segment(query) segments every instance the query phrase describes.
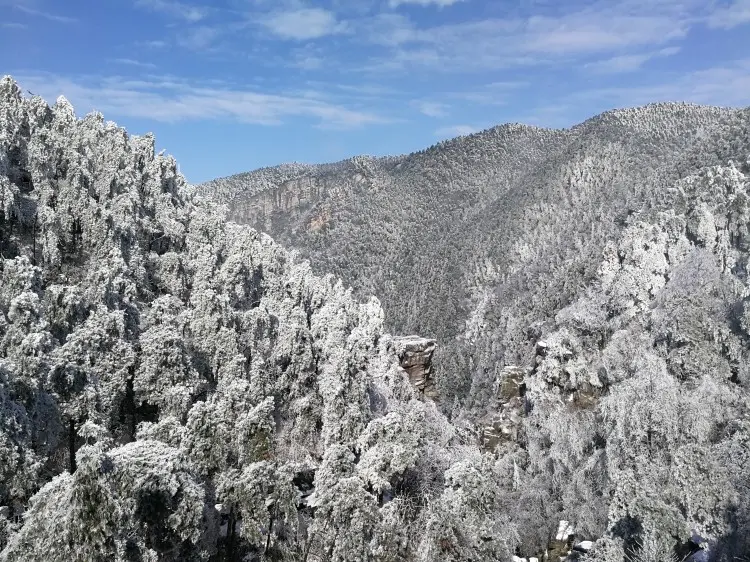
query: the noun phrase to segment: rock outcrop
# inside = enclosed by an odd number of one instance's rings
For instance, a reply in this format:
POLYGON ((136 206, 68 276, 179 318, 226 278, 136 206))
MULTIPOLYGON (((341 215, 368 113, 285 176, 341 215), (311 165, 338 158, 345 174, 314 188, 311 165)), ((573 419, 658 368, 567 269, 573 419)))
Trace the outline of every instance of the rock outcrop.
POLYGON ((565 562, 575 562, 583 560, 584 555, 593 549, 594 541, 588 540, 577 540, 576 531, 574 526, 570 521, 564 520, 559 521, 557 532, 553 540, 550 541, 543 553, 528 558, 516 556, 512 558, 513 562, 550 562, 554 561, 565 562))
POLYGON ((502 441, 514 441, 518 440, 522 419, 526 410, 525 392, 526 388, 524 381, 527 372, 525 368, 513 365, 508 365, 503 368, 498 375, 494 385, 495 390, 494 395, 495 406, 488 415, 479 421, 480 443, 485 450, 493 451, 502 441))
POLYGON ((435 340, 414 335, 394 337, 394 350, 399 358, 401 367, 406 371, 413 386, 419 390, 422 395, 433 400, 438 400, 438 395, 434 384, 432 358, 437 345, 435 340))
POLYGON ((308 177, 303 177, 286 182, 275 188, 261 193, 254 197, 245 200, 233 202, 231 209, 230 216, 233 220, 254 226, 255 228, 267 228, 271 225, 267 224, 274 213, 282 213, 287 215, 286 219, 297 216, 301 212, 319 202, 328 193, 324 182, 320 178, 308 177))
MULTIPOLYGON (((312 233, 327 228, 336 208, 344 204, 345 200, 361 191, 372 187, 372 174, 366 158, 356 157, 340 163, 329 165, 292 167, 288 170, 268 173, 270 177, 266 178, 263 170, 250 176, 262 176, 259 182, 267 187, 238 194, 225 200, 229 207, 228 219, 251 226, 259 230, 270 232, 283 231, 293 224, 297 225, 289 232, 312 233)), ((206 190, 214 200, 224 201, 220 195, 222 180, 215 180, 213 189, 206 190)))

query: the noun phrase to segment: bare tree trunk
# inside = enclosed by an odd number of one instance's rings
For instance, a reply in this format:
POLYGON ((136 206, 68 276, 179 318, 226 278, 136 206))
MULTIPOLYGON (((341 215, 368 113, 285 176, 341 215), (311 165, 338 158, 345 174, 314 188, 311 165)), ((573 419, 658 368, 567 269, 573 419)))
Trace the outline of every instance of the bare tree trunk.
POLYGON ((126 385, 125 402, 124 406, 125 412, 125 422, 128 429, 128 442, 131 442, 135 440, 136 428, 136 412, 134 391, 133 384, 133 377, 134 375, 132 367, 131 370, 130 376, 127 380, 126 385))
POLYGON ((38 214, 35 214, 32 232, 32 265, 37 265, 36 254, 36 244, 37 228, 38 214))
POLYGON ((3 251, 3 242, 5 235, 5 222, 4 201, 0 199, 0 260, 4 260, 3 251))
POLYGON ((269 520, 268 529, 265 544, 264 550, 264 554, 268 554, 267 553, 270 547, 271 533, 273 524, 275 520, 275 519, 274 515, 270 515, 269 520))
POLYGON ((231 506, 230 508, 228 520, 227 538, 226 559, 225 557, 226 562, 234 562, 234 550, 235 528, 235 523, 234 506, 231 506))
POLYGON ((70 474, 74 473, 76 469, 75 446, 75 438, 76 434, 75 427, 75 423, 72 417, 69 421, 69 460, 70 474))
MULTIPOLYGON (((313 541, 312 537, 311 537, 308 532, 307 540, 302 561, 303 562, 307 562, 308 557, 312 546, 312 541, 313 541)), ((326 519, 326 520, 323 527, 323 531, 324 533, 328 525, 328 519, 326 519)))

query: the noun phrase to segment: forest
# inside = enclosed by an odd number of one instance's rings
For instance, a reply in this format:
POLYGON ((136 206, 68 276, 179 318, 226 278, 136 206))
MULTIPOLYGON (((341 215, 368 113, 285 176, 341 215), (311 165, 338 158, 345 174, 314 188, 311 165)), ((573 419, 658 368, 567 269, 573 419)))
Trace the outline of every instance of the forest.
POLYGON ((325 166, 287 165, 193 187, 179 174, 173 157, 155 153, 153 136, 133 136, 96 112, 79 119, 65 97, 50 107, 41 97, 24 97, 11 76, 0 80, 0 561, 147 561, 460 562, 537 560, 605 562, 750 561, 750 289, 750 111, 669 104, 609 112, 565 131, 508 125, 446 142, 416 154, 382 159, 363 157, 325 166))

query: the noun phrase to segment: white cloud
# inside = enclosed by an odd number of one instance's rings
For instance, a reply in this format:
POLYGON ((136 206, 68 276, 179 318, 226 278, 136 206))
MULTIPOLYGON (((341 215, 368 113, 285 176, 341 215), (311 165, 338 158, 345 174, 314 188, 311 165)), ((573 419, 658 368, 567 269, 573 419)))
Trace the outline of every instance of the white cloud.
POLYGON ((148 41, 142 41, 136 42, 136 46, 143 47, 149 49, 159 49, 163 48, 167 46, 167 42, 163 40, 150 40, 148 41))
POLYGON ((216 27, 202 26, 179 30, 177 38, 177 44, 185 48, 197 51, 206 51, 212 48, 215 41, 222 35, 222 30, 216 27))
POLYGON ((640 69, 644 63, 652 58, 652 54, 634 54, 630 55, 621 55, 604 60, 586 64, 584 68, 597 73, 612 73, 631 72, 640 69))
POLYGON ((463 136, 472 134, 478 131, 475 127, 467 125, 453 125, 455 126, 444 127, 439 129, 435 131, 435 136, 445 138, 450 138, 458 136, 463 136))
MULTIPOLYGON (((473 71, 576 61, 595 55, 632 55, 634 49, 649 48, 653 50, 684 38, 697 20, 695 12, 689 12, 669 0, 651 5, 632 0, 620 3, 598 2, 571 10, 568 3, 559 5, 555 14, 539 12, 529 17, 514 16, 484 19, 420 28, 402 14, 385 14, 361 23, 365 30, 357 34, 372 43, 390 46, 392 51, 369 62, 365 69, 390 71, 423 68, 440 71, 473 71)), ((683 0, 687 3, 698 0, 683 0)))
POLYGON ((394 8, 405 4, 413 4, 423 6, 435 5, 439 7, 444 7, 452 5, 466 0, 389 0, 389 6, 394 8))
POLYGON ((546 128, 567 128, 574 124, 571 119, 571 115, 574 111, 568 103, 561 103, 554 105, 545 105, 534 107, 528 114, 522 115, 515 114, 514 120, 523 124, 546 128))
POLYGON ((435 102, 419 100, 415 100, 410 104, 421 113, 427 116, 436 118, 448 116, 448 107, 446 104, 435 102))
POLYGON ((16 22, 2 22, 1 24, 0 22, 0 27, 6 29, 16 29, 20 30, 27 29, 28 26, 24 24, 16 22))
POLYGON ((742 25, 750 22, 750 0, 736 0, 727 5, 723 5, 713 12, 707 19, 707 25, 712 28, 728 29, 742 25))
POLYGON ((573 94, 567 98, 571 105, 578 105, 585 102, 593 101, 613 107, 632 107, 660 101, 682 101, 710 105, 744 107, 750 106, 750 58, 733 61, 722 65, 670 77, 664 82, 623 87, 586 90, 573 94))
MULTIPOLYGON (((283 56, 281 63, 290 67, 308 71, 321 69, 325 66, 326 60, 324 53, 315 43, 309 43, 301 46, 290 49, 288 53, 283 56)), ((276 66, 275 62, 271 63, 276 66)))
POLYGON ((697 103, 732 106, 750 106, 750 58, 724 65, 693 72, 686 75, 676 83, 673 91, 667 95, 673 99, 682 99, 697 103))
POLYGON ((677 54, 681 51, 681 47, 675 46, 670 47, 666 47, 658 51, 657 51, 656 55, 665 57, 672 56, 677 54))
POLYGON ((292 68, 298 68, 301 70, 318 70, 324 67, 326 60, 322 57, 311 53, 303 52, 294 52, 291 61, 289 64, 292 68))
POLYGON ((303 70, 317 70, 323 68, 326 60, 321 57, 313 55, 299 55, 294 58, 291 63, 291 66, 303 70))
POLYGON ((552 54, 559 53, 573 54, 595 52, 638 46, 664 43, 670 40, 684 37, 688 30, 688 24, 683 21, 675 21, 671 17, 644 15, 595 14, 583 12, 562 18, 533 17, 529 20, 523 33, 528 40, 523 49, 532 53, 552 54))
POLYGON ((637 84, 631 86, 585 89, 570 94, 555 97, 554 104, 544 104, 528 109, 526 113, 514 117, 518 122, 546 127, 568 127, 581 121, 581 107, 587 108, 585 118, 609 109, 641 106, 657 102, 685 102, 717 106, 738 107, 750 107, 750 58, 727 62, 723 65, 680 74, 671 74, 663 77, 663 81, 637 84))
POLYGON ((207 16, 208 9, 204 7, 187 4, 176 0, 136 0, 136 6, 144 8, 155 12, 159 12, 185 20, 192 23, 202 20, 207 16))
POLYGON ((356 31, 357 35, 361 37, 368 42, 376 45, 395 46, 414 41, 418 35, 418 31, 407 17, 401 14, 394 14, 382 13, 359 21, 356 31))
POLYGON ((351 92, 363 96, 376 97, 378 98, 399 95, 404 93, 403 91, 381 84, 370 84, 358 82, 354 84, 336 84, 335 87, 340 90, 347 92, 351 92))
POLYGON ((19 84, 32 90, 52 103, 62 92, 80 112, 97 110, 114 117, 138 117, 163 122, 176 122, 190 120, 230 119, 250 124, 273 125, 280 124, 290 118, 311 118, 328 127, 348 128, 389 121, 371 112, 359 111, 325 101, 319 97, 281 93, 266 93, 220 85, 208 87, 172 77, 147 77, 141 80, 131 80, 120 77, 86 77, 75 80, 54 75, 24 75, 17 78, 19 84))
POLYGON ((305 8, 295 10, 275 13, 265 17, 262 21, 266 28, 280 38, 298 40, 309 40, 339 33, 346 31, 346 25, 342 22, 337 21, 336 16, 330 11, 319 8, 305 8))
POLYGON ((134 59, 124 58, 116 58, 114 59, 109 59, 109 63, 110 62, 127 66, 131 66, 145 68, 156 68, 156 65, 152 63, 139 61, 134 59))
POLYGON ((666 48, 651 52, 616 56, 607 59, 585 64, 583 68, 596 73, 605 74, 611 74, 637 71, 647 62, 655 58, 671 56, 677 54, 681 49, 675 46, 666 48))
POLYGON ((453 98, 462 100, 467 102, 485 105, 505 105, 510 97, 516 94, 517 91, 530 86, 529 82, 517 81, 496 81, 475 88, 469 91, 448 93, 447 96, 453 98))
POLYGON ((16 4, 12 7, 28 15, 45 19, 58 23, 64 23, 66 24, 75 23, 79 20, 75 18, 56 14, 36 9, 20 4, 16 4))

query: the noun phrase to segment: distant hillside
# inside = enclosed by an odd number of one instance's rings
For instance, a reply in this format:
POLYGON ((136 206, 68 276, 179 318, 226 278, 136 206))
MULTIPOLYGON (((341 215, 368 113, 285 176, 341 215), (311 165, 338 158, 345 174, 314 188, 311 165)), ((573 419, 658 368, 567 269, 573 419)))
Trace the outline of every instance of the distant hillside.
POLYGON ((333 272, 362 295, 376 294, 386 309, 386 327, 395 332, 414 332, 438 338, 438 377, 445 404, 451 405, 456 397, 482 411, 489 385, 504 364, 529 364, 536 337, 557 311, 573 301, 594 275, 606 241, 617 238, 631 215, 669 209, 676 203, 672 183, 706 166, 744 159, 750 150, 750 111, 671 103, 607 112, 565 131, 511 124, 451 140, 407 156, 381 159, 358 157, 332 165, 268 168, 199 185, 196 192, 229 205, 229 218, 269 233, 276 239, 310 259, 316 272, 333 272))
POLYGON ((12 78, 0 79, 0 562, 518 562, 519 558, 572 562, 736 562, 750 553, 750 169, 747 112, 671 105, 605 114, 567 132, 513 125, 452 141, 414 156, 376 160, 361 158, 326 167, 289 166, 251 174, 258 187, 249 201, 218 205, 192 193, 171 157, 154 154, 154 138, 131 136, 96 112, 80 120, 64 97, 50 108, 40 97, 24 98, 12 78), (375 298, 359 299, 332 275, 317 276, 312 265, 252 228, 224 220, 231 211, 280 229, 307 254, 347 273, 363 292, 380 288, 391 292, 392 325, 418 334, 389 335, 383 310, 375 298), (434 339, 438 336, 438 381, 433 380, 434 339))
POLYGON ((512 489, 502 496, 521 539, 518 554, 559 556, 549 521, 568 520, 578 537, 601 537, 584 559, 593 562, 704 560, 729 562, 750 553, 750 487, 746 484, 750 455, 750 182, 750 110, 705 107, 683 104, 657 104, 635 109, 610 111, 567 130, 548 130, 508 124, 406 156, 386 159, 358 158, 327 166, 262 170, 201 185, 198 192, 228 203, 229 218, 252 223, 312 260, 314 267, 333 271, 362 294, 376 294, 383 304, 388 328, 437 338, 437 388, 444 411, 477 425, 482 444, 506 466, 512 461, 512 489))
POLYGON ((0 562, 265 561, 436 561, 436 549, 449 547, 463 559, 509 559, 519 541, 508 521, 494 521, 498 500, 475 489, 453 490, 454 484, 478 478, 499 492, 500 485, 472 430, 451 425, 411 383, 399 360, 408 354, 410 376, 426 369, 429 340, 394 338, 382 331, 383 312, 375 299, 359 302, 332 276, 320 277, 264 234, 222 220, 220 209, 192 198, 173 158, 154 154, 154 137, 132 137, 96 112, 80 120, 63 97, 51 108, 39 97, 24 99, 18 86, 8 76, 0 81, 0 562))

